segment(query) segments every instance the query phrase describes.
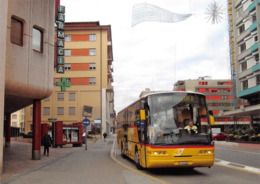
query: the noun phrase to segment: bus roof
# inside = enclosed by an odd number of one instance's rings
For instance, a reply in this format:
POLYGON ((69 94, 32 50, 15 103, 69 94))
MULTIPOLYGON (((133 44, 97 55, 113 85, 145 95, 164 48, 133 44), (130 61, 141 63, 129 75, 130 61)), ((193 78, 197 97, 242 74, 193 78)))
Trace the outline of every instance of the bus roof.
POLYGON ((139 99, 135 100, 135 101, 124 108, 117 113, 118 114, 124 110, 137 102, 142 99, 146 98, 146 97, 158 94, 166 94, 173 93, 171 94, 177 93, 181 93, 192 94, 196 94, 206 96, 202 93, 190 91, 150 91, 150 93, 145 94, 140 97, 139 99))

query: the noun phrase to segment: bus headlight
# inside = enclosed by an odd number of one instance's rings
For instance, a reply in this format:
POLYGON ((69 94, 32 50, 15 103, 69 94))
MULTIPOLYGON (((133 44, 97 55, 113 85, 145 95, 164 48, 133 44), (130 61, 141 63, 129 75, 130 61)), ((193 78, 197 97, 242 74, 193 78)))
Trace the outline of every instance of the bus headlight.
POLYGON ((155 152, 148 151, 147 154, 153 156, 167 156, 167 152, 165 151, 153 151, 155 152))
POLYGON ((210 150, 201 150, 200 149, 199 154, 204 155, 209 155, 214 153, 214 151, 210 150))

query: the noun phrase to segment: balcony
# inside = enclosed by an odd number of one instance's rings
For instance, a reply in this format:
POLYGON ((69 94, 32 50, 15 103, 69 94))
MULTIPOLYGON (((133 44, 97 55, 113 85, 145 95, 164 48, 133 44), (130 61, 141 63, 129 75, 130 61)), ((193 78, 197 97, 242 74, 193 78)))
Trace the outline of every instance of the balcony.
MULTIPOLYGON (((235 8, 239 7, 237 6, 241 4, 242 0, 236 0, 235 3, 235 8)), ((233 1, 229 2, 232 3, 232 2, 233 1)))
POLYGON ((237 43, 238 43, 243 40, 243 39, 249 35, 250 35, 250 29, 248 29, 246 30, 237 37, 237 43))
POLYGON ((256 72, 256 71, 260 70, 260 64, 257 64, 252 67, 252 72, 256 72))
POLYGON ((246 96, 251 95, 255 93, 259 93, 260 91, 260 85, 250 88, 247 89, 239 92, 238 96, 241 98, 245 97, 246 96))
POLYGON ((237 58, 238 60, 239 61, 243 59, 247 56, 251 54, 253 52, 249 49, 248 49, 237 56, 239 57, 237 58))
POLYGON ((255 21, 249 28, 251 33, 252 32, 257 28, 257 22, 255 21))
POLYGON ((258 48, 258 42, 256 42, 256 43, 252 45, 250 49, 252 53, 253 52, 256 51, 258 48))
POLYGON ((241 14, 243 15, 241 15, 237 18, 235 23, 236 25, 236 26, 242 22, 247 16, 248 18, 248 13, 249 12, 245 11, 241 14))
POLYGON ((254 9, 255 11, 256 5, 255 1, 253 2, 249 5, 248 10, 249 13, 253 11, 254 9))

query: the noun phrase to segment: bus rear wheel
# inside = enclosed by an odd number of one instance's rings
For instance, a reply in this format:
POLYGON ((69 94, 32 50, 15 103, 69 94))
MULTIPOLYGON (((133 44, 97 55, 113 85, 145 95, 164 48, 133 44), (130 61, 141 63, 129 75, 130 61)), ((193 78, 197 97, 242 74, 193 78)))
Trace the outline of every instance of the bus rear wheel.
POLYGON ((143 170, 143 168, 140 164, 140 159, 139 155, 138 150, 136 150, 135 155, 135 162, 137 169, 142 170, 143 170))

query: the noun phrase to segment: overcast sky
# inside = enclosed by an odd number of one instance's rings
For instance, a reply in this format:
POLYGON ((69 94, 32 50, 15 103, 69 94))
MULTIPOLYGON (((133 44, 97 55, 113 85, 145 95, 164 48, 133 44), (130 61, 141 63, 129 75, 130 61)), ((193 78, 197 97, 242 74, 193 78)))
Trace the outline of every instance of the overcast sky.
POLYGON ((179 80, 193 79, 197 79, 202 76, 211 76, 212 79, 230 79, 229 52, 227 14, 227 0, 216 0, 222 7, 224 15, 220 24, 212 24, 208 21, 206 12, 208 7, 212 0, 113 0, 96 0, 92 1, 86 0, 61 0, 61 5, 66 6, 66 22, 80 22, 99 21, 101 25, 111 25, 112 33, 113 54, 114 58, 113 64, 114 70, 113 76, 114 80, 113 84, 115 93, 115 110, 118 112, 138 98, 142 90, 149 88, 152 90, 172 90, 175 82, 179 80), (175 13, 187 14, 192 13, 191 17, 181 22, 173 23, 151 22, 144 22, 132 27, 132 13, 133 5, 144 3, 151 4, 175 13))

